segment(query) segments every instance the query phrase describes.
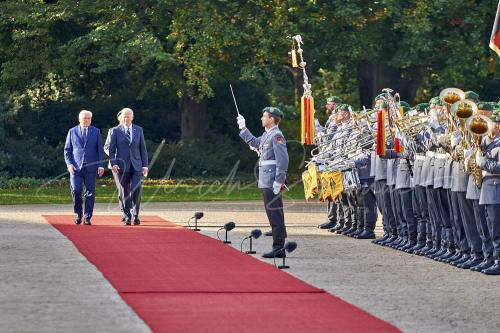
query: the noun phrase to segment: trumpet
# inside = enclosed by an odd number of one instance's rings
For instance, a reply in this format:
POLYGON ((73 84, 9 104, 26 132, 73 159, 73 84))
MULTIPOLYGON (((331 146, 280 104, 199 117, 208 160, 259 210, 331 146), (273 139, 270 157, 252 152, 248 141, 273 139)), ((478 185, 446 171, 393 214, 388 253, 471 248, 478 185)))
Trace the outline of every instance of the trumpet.
POLYGON ((401 119, 396 121, 397 127, 401 133, 410 138, 414 138, 416 135, 427 127, 428 121, 430 119, 430 115, 426 114, 427 115, 418 115, 406 116, 401 119))

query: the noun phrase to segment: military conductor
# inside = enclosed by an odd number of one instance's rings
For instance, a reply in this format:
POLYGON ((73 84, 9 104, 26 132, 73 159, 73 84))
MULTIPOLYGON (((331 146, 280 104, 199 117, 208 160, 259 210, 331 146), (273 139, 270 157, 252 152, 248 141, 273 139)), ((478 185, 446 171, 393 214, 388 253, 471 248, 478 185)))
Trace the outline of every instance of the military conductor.
POLYGON ((285 139, 278 126, 283 116, 282 111, 275 107, 264 107, 261 119, 265 131, 261 137, 255 137, 246 127, 244 116, 238 115, 237 120, 240 131, 240 137, 251 147, 258 149, 259 161, 259 166, 258 185, 263 195, 265 209, 272 229, 273 243, 273 247, 271 251, 263 254, 264 258, 282 257, 285 256, 284 246, 286 235, 287 237, 284 217, 283 204, 281 192, 285 185, 286 174, 289 161, 285 139))

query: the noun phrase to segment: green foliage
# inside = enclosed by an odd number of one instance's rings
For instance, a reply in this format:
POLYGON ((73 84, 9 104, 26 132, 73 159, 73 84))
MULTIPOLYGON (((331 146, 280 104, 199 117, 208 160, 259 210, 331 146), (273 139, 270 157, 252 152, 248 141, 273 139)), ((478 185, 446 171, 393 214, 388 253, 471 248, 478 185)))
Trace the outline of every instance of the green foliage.
MULTIPOLYGON (((411 103, 427 100, 445 87, 454 86, 478 92, 482 100, 498 100, 500 88, 499 59, 487 48, 497 0, 414 0, 408 1, 386 0, 258 0, 244 1, 210 0, 138 0, 76 1, 4 0, 0 5, 0 174, 14 176, 49 177, 64 172, 61 148, 67 129, 75 125, 78 111, 85 108, 94 111, 94 124, 105 131, 116 123, 115 115, 124 106, 132 107, 136 113, 136 123, 144 127, 147 139, 156 145, 164 139, 171 143, 159 158, 158 176, 162 177, 172 159, 177 157, 173 175, 194 177, 226 174, 239 159, 241 171, 251 173, 256 158, 244 147, 237 135, 234 109, 227 83, 233 83, 241 110, 251 128, 260 132, 259 119, 262 106, 278 105, 287 115, 281 126, 290 145, 293 165, 289 170, 300 170, 304 150, 292 141, 299 139, 299 101, 302 94, 302 74, 290 66, 287 54, 291 46, 291 36, 300 32, 304 41, 304 54, 319 119, 325 121, 323 107, 326 96, 337 94, 357 109, 370 102, 380 88, 387 86, 406 92, 401 97, 411 103), (203 123, 206 143, 179 141, 185 126, 181 122, 182 98, 206 102, 206 119, 203 123)), ((191 118, 202 117, 201 112, 192 114, 191 118)))

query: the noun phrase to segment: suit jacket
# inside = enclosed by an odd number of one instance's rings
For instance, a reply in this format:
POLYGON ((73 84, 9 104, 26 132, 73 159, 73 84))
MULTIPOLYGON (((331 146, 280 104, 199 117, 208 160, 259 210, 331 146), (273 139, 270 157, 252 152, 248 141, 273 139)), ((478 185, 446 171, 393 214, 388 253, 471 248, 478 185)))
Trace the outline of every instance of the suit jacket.
POLYGON ((142 171, 142 167, 148 167, 148 155, 144 138, 143 129, 139 126, 132 124, 132 142, 130 143, 128 139, 123 125, 119 125, 111 129, 109 145, 109 154, 111 165, 118 165, 121 173, 125 172, 142 171))
POLYGON ((79 171, 80 171, 85 161, 86 167, 89 172, 96 172, 98 167, 104 167, 104 156, 102 139, 101 134, 99 129, 93 126, 89 126, 87 130, 87 140, 85 143, 83 139, 81 126, 77 125, 69 130, 67 136, 64 148, 64 157, 67 166, 72 165, 79 171))

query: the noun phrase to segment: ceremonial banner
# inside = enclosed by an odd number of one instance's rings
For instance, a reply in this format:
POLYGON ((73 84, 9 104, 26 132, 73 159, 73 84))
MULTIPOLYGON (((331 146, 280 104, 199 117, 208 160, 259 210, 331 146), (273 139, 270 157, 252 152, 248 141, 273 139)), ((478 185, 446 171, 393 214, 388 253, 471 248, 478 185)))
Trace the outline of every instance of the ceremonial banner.
POLYGON ((386 144, 385 127, 385 114, 383 110, 377 112, 377 126, 376 147, 376 152, 378 156, 382 156, 385 155, 386 144))
POLYGON ((494 50, 500 57, 500 5, 500 0, 497 9, 496 15, 493 27, 489 45, 492 50, 494 50))

